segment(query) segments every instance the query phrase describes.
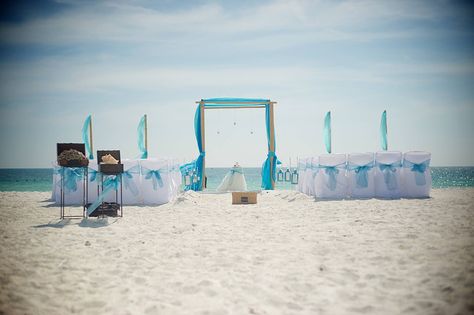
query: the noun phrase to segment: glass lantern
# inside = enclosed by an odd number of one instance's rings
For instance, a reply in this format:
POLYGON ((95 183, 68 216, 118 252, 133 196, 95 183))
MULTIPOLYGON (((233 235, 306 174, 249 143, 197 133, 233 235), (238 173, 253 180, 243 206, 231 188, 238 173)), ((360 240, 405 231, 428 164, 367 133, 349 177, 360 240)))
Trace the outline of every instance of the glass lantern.
POLYGON ((282 182, 283 180, 284 174, 282 170, 280 169, 277 174, 277 180, 278 182, 282 182))
POLYGON ((298 184, 298 179, 299 175, 297 170, 295 169, 292 174, 291 179, 291 183, 294 185, 298 184))

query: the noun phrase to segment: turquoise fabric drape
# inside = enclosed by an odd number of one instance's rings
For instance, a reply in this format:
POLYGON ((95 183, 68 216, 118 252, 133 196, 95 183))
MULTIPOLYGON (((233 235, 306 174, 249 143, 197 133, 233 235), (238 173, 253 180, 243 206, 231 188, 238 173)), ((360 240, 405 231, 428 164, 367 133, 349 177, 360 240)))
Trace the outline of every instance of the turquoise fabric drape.
POLYGON ((100 205, 103 201, 105 197, 110 191, 114 190, 117 191, 120 183, 120 176, 111 175, 113 176, 108 176, 106 180, 103 183, 103 189, 101 193, 99 195, 96 201, 87 208, 87 214, 88 216, 96 210, 100 205))
POLYGON ((346 165, 346 163, 345 162, 340 164, 331 166, 323 165, 319 165, 319 169, 324 169, 325 172, 328 177, 328 181, 325 185, 332 191, 336 190, 337 185, 337 176, 339 173, 339 169, 344 169, 346 165))
POLYGON ((92 182, 96 181, 98 173, 98 171, 89 167, 88 170, 89 181, 92 182))
POLYGON ((86 119, 83 126, 82 131, 82 139, 85 145, 86 152, 86 156, 87 154, 89 160, 93 160, 93 155, 89 139, 90 139, 90 129, 91 119, 91 115, 89 115, 86 119))
POLYGON ((133 180, 134 176, 135 175, 139 175, 140 173, 140 169, 139 165, 137 165, 125 170, 122 174, 122 178, 124 186, 125 189, 131 191, 131 193, 135 196, 139 195, 139 191, 137 186, 133 180))
POLYGON ((327 153, 331 153, 332 149, 331 138, 331 111, 327 112, 324 121, 324 128, 323 132, 325 145, 327 153))
POLYGON ((373 162, 369 162, 368 164, 362 165, 352 164, 348 164, 347 168, 349 171, 353 171, 355 172, 356 182, 356 187, 359 188, 367 188, 368 186, 368 172, 374 167, 374 163, 373 162))
POLYGON ((397 170, 398 169, 402 166, 400 162, 396 162, 389 164, 377 163, 377 165, 384 176, 384 181, 388 190, 396 190, 398 187, 397 179, 395 174, 397 170))
POLYGON ((140 158, 143 159, 147 159, 148 157, 148 153, 147 149, 145 145, 145 114, 140 120, 137 130, 138 134, 138 147, 140 151, 140 158))
POLYGON ((210 99, 203 99, 204 106, 208 108, 215 107, 226 107, 233 108, 231 107, 254 106, 264 106, 269 104, 270 100, 266 99, 256 99, 234 98, 212 98, 210 99))
MULTIPOLYGON (((275 151, 271 151, 270 138, 271 131, 270 128, 270 105, 266 103, 265 108, 265 119, 266 123, 267 143, 268 151, 267 158, 262 166, 262 183, 261 187, 266 190, 273 190, 272 184, 272 180, 275 181, 276 179, 276 171, 277 161, 278 161, 276 156, 275 151)), ((274 136, 273 143, 273 147, 276 151, 276 142, 274 136)))
POLYGON ((83 169, 81 168, 61 167, 60 169, 60 173, 63 179, 64 183, 64 187, 66 192, 73 192, 77 191, 77 181, 82 180, 83 176, 83 169))
POLYGON ((198 105, 195 114, 194 124, 195 130, 196 141, 197 141, 199 153, 200 153, 198 157, 195 161, 196 172, 196 176, 199 178, 195 184, 195 188, 197 188, 193 190, 202 190, 203 188, 203 180, 204 180, 202 175, 203 171, 203 159, 205 155, 205 153, 202 148, 201 122, 201 114, 200 105, 198 105))
POLYGON ((157 190, 159 185, 159 187, 163 187, 163 181, 161 176, 161 172, 165 171, 161 169, 149 169, 145 167, 142 167, 142 173, 144 177, 145 180, 152 180, 153 190, 157 190))
POLYGON ((386 110, 384 110, 381 117, 380 130, 380 142, 382 150, 386 150, 385 151, 388 149, 387 134, 387 125, 386 110))

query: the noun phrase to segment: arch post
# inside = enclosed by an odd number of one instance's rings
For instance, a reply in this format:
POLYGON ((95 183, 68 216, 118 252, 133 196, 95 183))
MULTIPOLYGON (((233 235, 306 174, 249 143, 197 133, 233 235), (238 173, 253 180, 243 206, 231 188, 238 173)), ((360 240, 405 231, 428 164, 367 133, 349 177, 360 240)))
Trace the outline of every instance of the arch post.
MULTIPOLYGON (((201 134, 202 152, 206 153, 205 146, 205 119, 204 114, 205 116, 205 110, 204 103, 202 100, 200 103, 200 118, 201 134)), ((201 190, 206 188, 206 182, 205 161, 205 153, 202 157, 202 169, 201 186, 201 190)))
MULTIPOLYGON (((271 152, 275 152, 275 147, 274 120, 274 104, 270 102, 269 106, 270 134, 270 144, 269 153, 271 152)), ((270 159, 270 167, 271 185, 273 190, 275 186, 274 175, 275 175, 273 171, 274 169, 274 164, 273 159, 270 159)))

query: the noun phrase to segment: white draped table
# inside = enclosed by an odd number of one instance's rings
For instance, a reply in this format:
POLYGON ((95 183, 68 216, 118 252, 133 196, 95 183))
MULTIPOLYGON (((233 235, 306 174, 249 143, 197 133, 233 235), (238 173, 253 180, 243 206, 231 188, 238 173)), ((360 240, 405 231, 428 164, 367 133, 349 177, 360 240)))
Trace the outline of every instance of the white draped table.
MULTIPOLYGON (((147 159, 126 159, 122 160, 124 167, 124 172, 122 176, 123 205, 147 205, 164 204, 169 202, 175 198, 179 192, 181 185, 181 177, 178 161, 173 159, 160 159, 151 158, 147 159)), ((67 183, 65 190, 65 204, 70 205, 77 205, 82 204, 83 189, 81 172, 77 172, 73 169, 70 169, 65 172, 61 172, 61 167, 54 163, 52 198, 58 205, 60 201, 60 187, 61 173, 63 173, 64 179, 67 183)), ((100 176, 105 176, 97 172, 98 168, 97 161, 91 160, 88 167, 88 202, 91 203, 97 199, 99 191, 100 176)), ((115 201, 115 190, 108 192, 103 201, 115 201)))

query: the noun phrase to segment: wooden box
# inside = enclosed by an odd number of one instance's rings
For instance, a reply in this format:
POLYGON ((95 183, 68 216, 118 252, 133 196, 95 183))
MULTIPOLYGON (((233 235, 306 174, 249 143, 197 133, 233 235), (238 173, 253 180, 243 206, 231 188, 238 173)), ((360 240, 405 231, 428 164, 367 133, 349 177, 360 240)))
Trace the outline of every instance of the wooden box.
POLYGON ((232 204, 256 204, 257 202, 257 192, 247 191, 249 192, 232 192, 232 204))
MULTIPOLYGON (((84 154, 84 156, 86 155, 85 148, 85 144, 83 143, 57 143, 57 158, 64 151, 68 150, 73 149, 80 152, 84 154)), ((80 161, 82 160, 71 160, 64 164, 60 164, 60 166, 67 167, 84 167, 88 165, 88 160, 80 161)))
MULTIPOLYGON (((120 208, 120 204, 111 202, 112 203, 104 202, 92 212, 89 216, 90 217, 96 217, 103 216, 114 217, 118 216, 118 211, 120 208)), ((87 205, 90 206, 90 204, 87 205)))
POLYGON ((121 150, 98 150, 97 153, 97 160, 99 164, 99 172, 108 175, 116 175, 122 173, 123 173, 124 169, 123 168, 123 164, 121 164, 120 151, 121 150), (118 164, 105 164, 101 163, 103 155, 104 156, 106 155, 109 154, 113 156, 117 161, 118 159, 118 164))

